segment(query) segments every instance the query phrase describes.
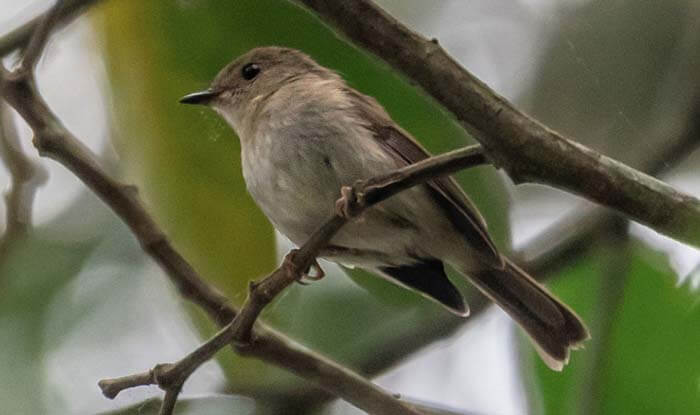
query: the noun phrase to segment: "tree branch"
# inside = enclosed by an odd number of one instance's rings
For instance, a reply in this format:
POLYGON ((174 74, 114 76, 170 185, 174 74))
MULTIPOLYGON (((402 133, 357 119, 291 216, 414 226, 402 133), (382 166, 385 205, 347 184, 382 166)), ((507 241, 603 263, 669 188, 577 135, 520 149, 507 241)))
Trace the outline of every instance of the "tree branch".
POLYGON ((429 40, 410 30, 368 0, 329 1, 319 0, 298 0, 357 44, 375 54, 422 87, 425 91, 455 115, 462 125, 480 141, 495 164, 505 169, 516 184, 527 181, 546 184, 580 195, 590 200, 622 212, 626 216, 680 241, 700 248, 700 200, 676 190, 667 184, 568 139, 521 112, 462 67, 439 46, 436 40, 429 40))

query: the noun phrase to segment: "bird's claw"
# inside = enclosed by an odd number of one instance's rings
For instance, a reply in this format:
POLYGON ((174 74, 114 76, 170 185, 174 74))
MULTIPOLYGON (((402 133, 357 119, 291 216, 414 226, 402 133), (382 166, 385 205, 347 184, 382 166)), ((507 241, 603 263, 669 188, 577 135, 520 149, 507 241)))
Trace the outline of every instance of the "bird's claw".
POLYGON ((312 264, 301 277, 305 279, 312 281, 317 281, 323 279, 326 275, 317 260, 314 260, 312 264), (311 274, 312 267, 315 271, 314 274, 311 274))
POLYGON ((326 274, 325 273, 316 260, 312 264, 300 277, 296 282, 301 285, 309 285, 309 281, 316 281, 320 280, 324 278, 326 274), (315 273, 311 275, 311 268, 315 269, 315 273))
MULTIPOLYGON (((301 285, 308 285, 308 281, 317 281, 323 279, 326 275, 316 259, 314 259, 312 264, 302 273, 296 281, 298 283, 301 285), (311 273, 312 267, 315 271, 312 275, 311 273)), ((288 255, 285 260, 285 266, 290 267, 290 272, 296 272, 294 257, 297 253, 299 249, 293 249, 288 255)))

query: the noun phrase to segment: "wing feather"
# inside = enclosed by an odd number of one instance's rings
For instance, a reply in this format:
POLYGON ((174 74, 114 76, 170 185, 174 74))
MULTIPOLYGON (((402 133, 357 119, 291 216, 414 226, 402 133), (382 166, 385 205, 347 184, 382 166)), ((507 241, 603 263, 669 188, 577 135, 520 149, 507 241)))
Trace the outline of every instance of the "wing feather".
MULTIPOLYGON (((441 207, 455 227, 463 234, 472 247, 485 255, 481 258, 491 264, 501 268, 505 266, 504 262, 495 245, 488 234, 486 222, 476 208, 453 178, 446 176, 428 181, 426 185, 437 204, 441 207)), ((359 119, 367 123, 367 128, 371 130, 374 136, 399 163, 405 165, 412 164, 430 157, 429 153, 407 132, 400 128, 374 99, 349 88, 345 91, 350 97, 358 114, 359 119)))

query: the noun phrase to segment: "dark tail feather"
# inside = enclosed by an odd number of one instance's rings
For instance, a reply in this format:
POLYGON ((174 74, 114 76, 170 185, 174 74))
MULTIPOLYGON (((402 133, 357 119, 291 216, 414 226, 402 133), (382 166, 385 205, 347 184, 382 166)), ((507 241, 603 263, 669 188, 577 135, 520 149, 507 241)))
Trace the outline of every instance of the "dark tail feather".
POLYGON ((469 314, 469 310, 461 294, 457 289, 449 280, 445 274, 442 261, 433 259, 426 259, 415 264, 396 267, 380 267, 379 271, 396 283, 409 288, 418 292, 422 295, 445 306, 450 311, 460 316, 465 317, 469 314))
POLYGON ((590 337, 587 329, 579 317, 567 306, 557 299, 531 277, 508 260, 506 260, 506 268, 502 270, 490 269, 476 272, 470 271, 468 275, 477 287, 507 312, 531 337, 537 346, 540 355, 548 366, 554 370, 561 370, 568 361, 569 357, 569 349, 578 347, 582 342, 590 337))

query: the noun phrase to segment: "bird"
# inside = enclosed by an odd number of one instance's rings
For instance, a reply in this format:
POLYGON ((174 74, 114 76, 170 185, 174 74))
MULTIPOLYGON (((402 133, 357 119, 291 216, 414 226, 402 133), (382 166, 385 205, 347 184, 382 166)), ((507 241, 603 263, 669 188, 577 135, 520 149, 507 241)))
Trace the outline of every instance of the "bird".
MULTIPOLYGON (((240 139, 242 172, 248 192, 276 229, 298 246, 303 245, 315 230, 335 215, 340 189, 361 180, 384 174, 428 158, 430 154, 406 131, 398 125, 375 99, 349 86, 339 73, 319 64, 307 54, 292 48, 267 46, 253 49, 237 58, 220 70, 207 89, 184 96, 180 103, 208 105, 228 123, 240 139)), ((485 219, 452 177, 439 177, 404 191, 367 209, 339 230, 318 257, 350 267, 358 267, 422 295, 461 317, 469 316, 469 308, 460 292, 446 276, 445 265, 450 266, 499 306, 528 334, 546 365, 557 372, 569 361, 570 349, 578 348, 590 336, 585 324, 571 309, 500 252, 489 235, 485 219)))

